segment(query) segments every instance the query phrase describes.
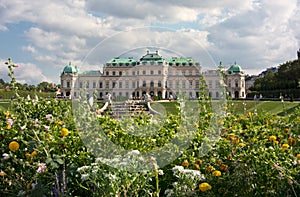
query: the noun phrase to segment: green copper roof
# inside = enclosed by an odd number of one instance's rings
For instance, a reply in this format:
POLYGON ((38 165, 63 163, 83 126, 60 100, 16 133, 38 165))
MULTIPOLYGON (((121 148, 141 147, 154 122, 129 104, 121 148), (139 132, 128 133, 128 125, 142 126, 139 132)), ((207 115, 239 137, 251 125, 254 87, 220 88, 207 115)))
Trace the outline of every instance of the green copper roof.
POLYGON ((156 53, 151 53, 148 51, 147 50, 147 54, 141 57, 140 60, 142 62, 148 61, 152 62, 156 61, 160 61, 160 62, 164 61, 164 60, 161 55, 158 54, 158 51, 154 52, 156 53))
POLYGON ((125 58, 115 57, 117 58, 114 58, 106 63, 106 66, 127 66, 131 65, 135 66, 137 61, 131 57, 125 58))
POLYGON ((200 63, 190 57, 173 57, 168 61, 170 66, 174 65, 175 66, 180 66, 178 65, 182 66, 181 65, 183 66, 188 65, 190 66, 194 64, 200 65, 198 64, 200 63))
POLYGON ((71 65, 71 61, 69 64, 70 65, 68 65, 64 67, 63 74, 76 74, 80 71, 75 66, 71 65))
POLYGON ((232 65, 231 66, 227 71, 226 70, 227 74, 236 74, 243 73, 242 68, 237 64, 236 63, 236 62, 232 65))

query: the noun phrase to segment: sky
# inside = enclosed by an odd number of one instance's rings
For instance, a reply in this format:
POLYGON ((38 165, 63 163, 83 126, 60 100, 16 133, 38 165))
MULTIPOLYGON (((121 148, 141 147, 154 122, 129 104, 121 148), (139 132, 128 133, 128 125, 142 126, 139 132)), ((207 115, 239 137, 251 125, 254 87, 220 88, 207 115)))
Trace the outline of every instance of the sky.
POLYGON ((258 74, 267 68, 297 59, 297 51, 300 47, 300 0, 273 1, 267 0, 173 0, 73 0, 44 0, 34 1, 16 0, 10 1, 0 0, 0 78, 9 81, 7 76, 8 70, 3 63, 10 57, 19 67, 14 71, 18 82, 36 85, 43 81, 60 83, 60 75, 64 67, 70 62, 81 70, 100 69, 103 64, 113 58, 121 56, 139 58, 148 50, 153 51, 157 50, 166 58, 174 56, 192 57, 201 63, 203 69, 215 69, 220 63, 227 68, 235 62, 241 66, 247 75, 258 74))

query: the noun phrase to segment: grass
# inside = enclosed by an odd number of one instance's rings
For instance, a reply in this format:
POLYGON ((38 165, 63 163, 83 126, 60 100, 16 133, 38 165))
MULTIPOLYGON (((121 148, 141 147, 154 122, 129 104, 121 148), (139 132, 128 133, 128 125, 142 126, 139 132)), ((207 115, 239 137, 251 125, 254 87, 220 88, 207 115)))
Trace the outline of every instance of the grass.
MULTIPOLYGON (((265 112, 282 116, 293 112, 295 109, 300 108, 300 103, 298 102, 285 102, 283 103, 279 101, 242 101, 238 100, 240 101, 227 101, 227 103, 230 107, 230 110, 235 113, 239 114, 243 114, 246 112, 254 112, 261 113, 265 112)), ((161 113, 165 111, 170 112, 168 113, 174 114, 178 113, 178 111, 177 107, 178 103, 174 101, 170 102, 165 102, 153 103, 151 104, 152 108, 161 113)))
MULTIPOLYGON (((295 109, 300 108, 300 102, 285 102, 283 103, 279 101, 247 101, 249 100, 241 101, 242 100, 237 101, 233 100, 234 101, 227 101, 227 103, 230 107, 228 108, 233 112, 239 114, 243 114, 246 112, 252 112, 256 111, 257 113, 261 113, 265 112, 273 114, 276 114, 280 116, 283 116, 293 112, 295 109)), ((178 102, 174 101, 169 102, 167 101, 165 102, 153 102, 151 105, 152 108, 157 111, 163 114, 167 112, 173 114, 177 114, 178 112, 178 102)), ((0 110, 4 111, 8 110, 8 109, 10 105, 10 100, 0 99, 0 110)))
POLYGON ((254 112, 256 109, 257 113, 260 113, 265 112, 273 114, 282 115, 288 114, 292 112, 298 107, 300 107, 300 103, 298 102, 285 102, 283 103, 279 101, 228 101, 228 103, 230 107, 233 112, 238 114, 242 114, 246 112, 254 112))

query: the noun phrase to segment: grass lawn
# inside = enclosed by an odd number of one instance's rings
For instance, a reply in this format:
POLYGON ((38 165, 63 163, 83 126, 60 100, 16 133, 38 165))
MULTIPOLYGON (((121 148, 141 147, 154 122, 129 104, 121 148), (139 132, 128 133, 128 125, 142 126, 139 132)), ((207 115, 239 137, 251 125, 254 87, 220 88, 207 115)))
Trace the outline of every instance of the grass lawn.
MULTIPOLYGON (((286 115, 292 112, 297 108, 300 108, 300 102, 285 102, 283 103, 279 101, 249 101, 233 100, 231 101, 227 101, 230 110, 235 113, 239 114, 243 114, 250 111, 253 112, 256 110, 259 113, 268 112, 266 113, 276 114, 282 116, 286 115)), ((178 112, 178 102, 174 101, 168 102, 170 101, 160 102, 155 102, 151 103, 151 107, 155 110, 161 113, 163 113, 167 112, 173 114, 177 114, 178 112)), ((4 111, 8 109, 10 105, 10 100, 6 100, 2 99, 1 101, 0 99, 0 110, 4 111)))
POLYGON ((254 112, 255 110, 259 113, 265 112, 273 114, 281 115, 285 115, 285 113, 289 113, 296 109, 298 107, 300 107, 300 103, 298 102, 283 102, 283 103, 279 101, 228 101, 228 103, 232 111, 239 114, 242 114, 249 111, 254 112))
MULTIPOLYGON (((295 110, 295 109, 300 107, 300 102, 285 102, 283 103, 279 101, 244 101, 238 100, 240 101, 227 101, 227 104, 231 107, 229 107, 231 111, 238 114, 242 114, 246 112, 254 112, 255 110, 259 113, 263 113, 264 112, 273 114, 282 115, 288 114, 295 110)), ((152 108, 157 111, 162 113, 166 110, 168 112, 172 114, 177 114, 178 110, 176 106, 178 106, 178 104, 175 100, 171 102, 158 102, 160 103, 155 102, 151 104, 152 108)))

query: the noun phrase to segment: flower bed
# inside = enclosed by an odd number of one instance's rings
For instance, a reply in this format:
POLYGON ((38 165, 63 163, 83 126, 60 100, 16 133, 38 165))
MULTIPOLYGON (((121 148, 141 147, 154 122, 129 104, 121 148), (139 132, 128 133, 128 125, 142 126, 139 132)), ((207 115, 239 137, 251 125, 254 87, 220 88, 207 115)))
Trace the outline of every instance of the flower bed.
MULTIPOLYGON (((103 133, 93 132, 94 139, 91 143, 102 143, 97 140, 97 136, 104 135, 112 142, 126 149, 127 153, 120 156, 116 155, 111 159, 97 156, 89 150, 80 135, 81 130, 74 121, 74 115, 69 102, 58 100, 28 99, 17 97, 10 111, 0 111, 0 138, 1 142, 0 183, 0 196, 296 196, 300 191, 300 110, 295 110, 292 114, 282 117, 269 114, 259 114, 250 112, 243 115, 230 114, 229 110, 219 122, 221 126, 220 135, 216 143, 211 146, 204 155, 200 152, 207 141, 212 140, 206 136, 209 128, 210 121, 214 114, 210 109, 202 106, 202 110, 194 126, 196 132, 188 148, 184 149, 178 158, 167 165, 161 167, 153 156, 141 159, 140 155, 164 146, 180 132, 183 116, 171 115, 167 116, 164 124, 159 127, 154 135, 134 135, 118 125, 117 121, 106 116, 95 116, 95 132, 100 125, 103 133)), ((142 130, 151 122, 151 117, 142 115, 130 120, 125 128, 130 129, 129 125, 135 125, 142 130)))

